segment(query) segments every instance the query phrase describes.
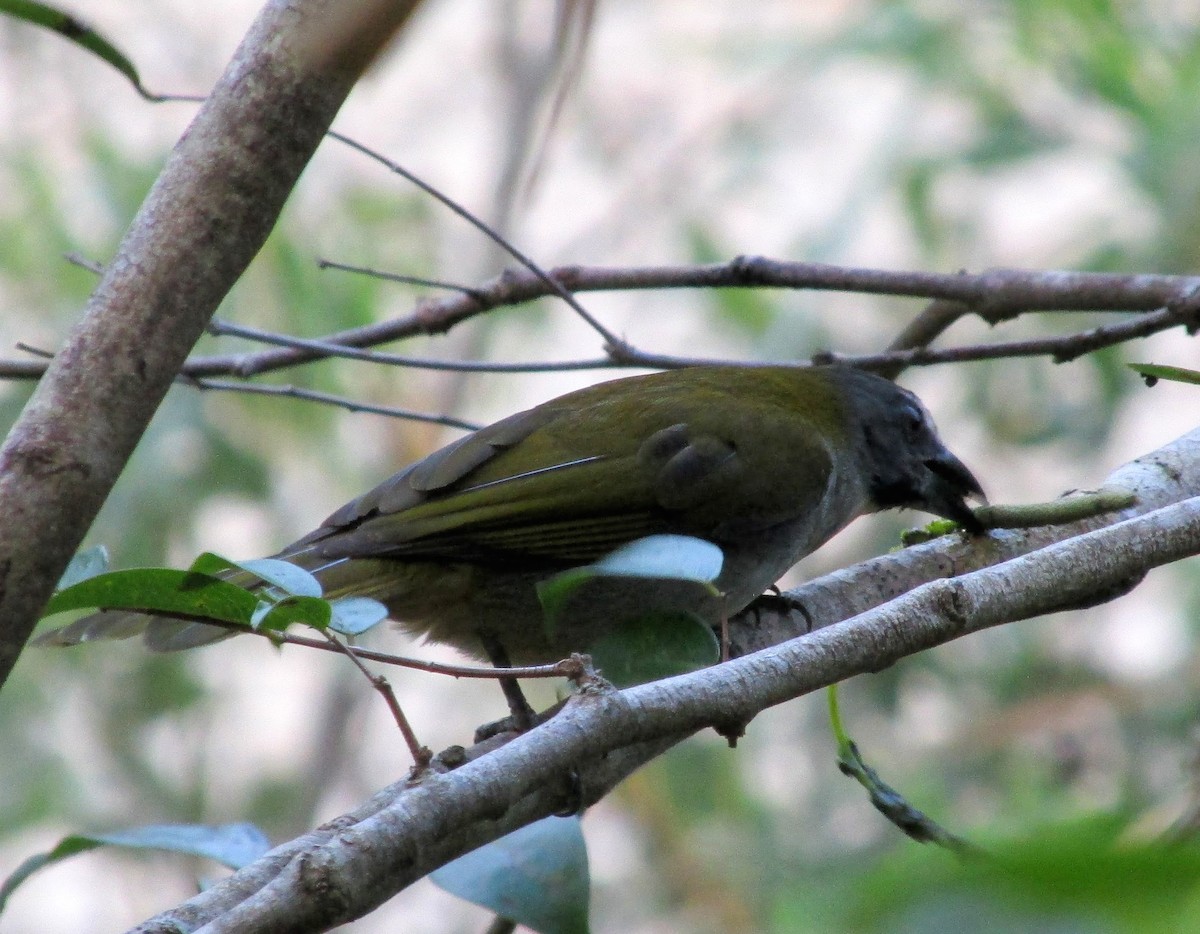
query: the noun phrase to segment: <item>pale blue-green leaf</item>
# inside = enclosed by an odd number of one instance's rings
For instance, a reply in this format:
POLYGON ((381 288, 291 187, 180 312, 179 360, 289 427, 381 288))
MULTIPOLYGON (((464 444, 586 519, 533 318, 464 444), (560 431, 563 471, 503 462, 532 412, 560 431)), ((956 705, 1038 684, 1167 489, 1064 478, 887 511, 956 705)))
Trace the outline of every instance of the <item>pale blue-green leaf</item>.
POLYGON ((720 548, 711 542, 689 536, 664 534, 644 537, 620 547, 590 566, 595 573, 607 575, 689 580, 707 583, 714 581, 720 574, 723 565, 724 555, 720 548))
POLYGON ((578 817, 547 817, 467 854, 432 873, 429 878, 444 889, 541 934, 586 934, 588 927, 589 878, 587 853, 578 817))
POLYGON ((153 825, 101 834, 72 835, 64 838, 50 851, 27 858, 0 886, 0 912, 14 890, 37 870, 82 852, 104 845, 141 849, 158 849, 206 857, 234 869, 239 869, 269 850, 270 844, 264 833, 251 823, 237 823, 218 826, 196 825, 153 825))
POLYGON ((87 579, 107 571, 109 567, 109 555, 104 545, 97 545, 78 553, 73 557, 58 583, 56 590, 61 590, 87 579))
POLYGON ((265 618, 275 607, 275 603, 265 600, 260 600, 256 606, 250 620, 250 627, 256 630, 260 629, 265 618))
POLYGON ((190 824, 152 825, 90 836, 99 843, 134 848, 166 850, 205 857, 237 870, 270 850, 270 843, 263 831, 252 823, 233 823, 218 826, 190 824))
POLYGON ((376 600, 364 597, 346 597, 331 601, 332 617, 329 626, 334 630, 345 635, 352 636, 362 633, 388 618, 388 610, 383 604, 376 600))
POLYGON ((289 562, 272 558, 235 562, 237 566, 292 595, 307 597, 321 597, 323 590, 321 584, 311 573, 289 562))
POLYGON ((537 593, 545 613, 547 628, 552 631, 558 616, 571 595, 580 587, 595 577, 627 577, 694 581, 708 586, 718 577, 723 566, 724 555, 719 547, 707 541, 689 536, 663 534, 644 537, 619 548, 592 564, 566 570, 537 584, 537 593))

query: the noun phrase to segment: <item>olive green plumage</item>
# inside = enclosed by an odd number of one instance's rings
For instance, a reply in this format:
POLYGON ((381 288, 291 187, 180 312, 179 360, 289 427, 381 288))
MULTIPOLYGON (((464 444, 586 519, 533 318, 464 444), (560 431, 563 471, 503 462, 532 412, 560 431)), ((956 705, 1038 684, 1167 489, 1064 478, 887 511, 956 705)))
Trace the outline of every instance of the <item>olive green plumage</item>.
MULTIPOLYGON (((681 587, 635 580, 608 583, 572 607, 551 639, 543 625, 534 585, 557 570, 593 561, 631 540, 658 533, 686 534, 711 541, 723 550, 726 562, 716 583, 725 600, 687 607, 711 619, 740 610, 798 561, 861 513, 900 505, 923 509, 979 529, 963 498, 982 493, 972 474, 943 446, 917 397, 884 379, 849 367, 697 367, 615 380, 573 392, 474 432, 410 466, 334 513, 317 529, 277 555, 315 573, 330 597, 354 594, 378 598, 405 628, 483 657, 480 633, 489 634, 518 662, 550 661, 581 650, 625 615, 652 605, 675 605, 681 587)), ((157 620, 147 634, 153 648, 178 648, 213 641, 226 633, 199 625, 157 620)), ((129 614, 95 614, 92 638, 111 628, 130 634, 129 614)))

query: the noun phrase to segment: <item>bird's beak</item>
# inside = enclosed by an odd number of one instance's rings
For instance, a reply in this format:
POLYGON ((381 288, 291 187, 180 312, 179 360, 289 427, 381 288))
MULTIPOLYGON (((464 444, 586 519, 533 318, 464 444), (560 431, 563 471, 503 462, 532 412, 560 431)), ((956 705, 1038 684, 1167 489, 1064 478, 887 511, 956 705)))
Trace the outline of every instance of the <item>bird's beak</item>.
POLYGON ((987 500, 979 482, 964 464, 948 450, 943 449, 938 455, 924 461, 929 472, 923 492, 923 504, 928 510, 958 523, 971 534, 978 534, 984 531, 982 524, 976 519, 973 512, 966 502, 968 496, 986 504, 987 500))

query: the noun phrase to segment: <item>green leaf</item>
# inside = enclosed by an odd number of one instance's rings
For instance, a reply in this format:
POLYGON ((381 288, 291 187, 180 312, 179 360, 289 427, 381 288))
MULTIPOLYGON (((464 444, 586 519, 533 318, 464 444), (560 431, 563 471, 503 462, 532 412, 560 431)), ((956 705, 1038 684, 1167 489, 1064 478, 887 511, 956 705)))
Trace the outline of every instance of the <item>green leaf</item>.
POLYGON ((151 825, 103 834, 72 835, 64 838, 50 851, 26 859, 0 886, 0 912, 13 891, 37 870, 75 855, 105 845, 136 849, 150 849, 170 851, 208 858, 236 870, 254 860, 270 849, 270 844, 264 833, 252 823, 238 823, 219 826, 193 825, 151 825))
POLYGON ((98 575, 108 570, 109 564, 109 555, 106 548, 102 545, 98 545, 76 554, 72 559, 57 585, 56 590, 61 590, 87 579, 98 575))
POLYGON ((587 852, 578 817, 547 817, 463 856, 430 874, 431 881, 449 892, 541 934, 585 934, 588 930, 589 878, 587 852))
POLYGON ((203 552, 189 566, 190 571, 215 577, 238 569, 237 564, 230 559, 211 552, 203 552))
POLYGON ((841 718, 838 685, 833 683, 826 691, 831 725, 838 746, 838 767, 843 774, 856 780, 868 793, 872 805, 899 829, 917 842, 931 842, 952 850, 963 856, 980 853, 970 843, 947 830, 909 803, 901 793, 884 781, 876 770, 865 761, 856 744, 850 737, 841 718))
POLYGON ((72 15, 45 4, 28 0, 0 0, 0 13, 52 30, 107 62, 119 71, 129 80, 140 95, 148 100, 159 101, 163 98, 148 91, 143 85, 137 71, 129 59, 97 32, 72 15))
POLYGON ((275 603, 262 603, 251 619, 252 628, 282 631, 295 622, 321 629, 328 627, 332 614, 330 603, 318 597, 296 596, 289 596, 275 603))
POLYGON ((942 931, 1071 932, 1094 934, 1167 934, 1200 930, 1200 846, 1137 841, 1137 831, 1120 815, 1098 814, 1035 829, 1020 835, 986 841, 984 859, 949 860, 931 854, 930 849, 911 847, 897 851, 857 884, 854 897, 860 902, 836 930, 871 931, 942 931), (942 924, 933 922, 939 913, 946 919, 942 924), (946 915, 946 905, 958 909, 946 915))
POLYGON ((53 850, 27 858, 13 871, 0 887, 0 912, 3 911, 11 894, 27 879, 35 872, 42 868, 81 852, 103 845, 98 842, 86 837, 71 836, 62 839, 53 850))
POLYGON ((1171 366, 1139 363, 1129 363, 1128 366, 1146 380, 1148 385, 1153 385, 1153 381, 1163 379, 1191 384, 1200 385, 1200 372, 1184 368, 1171 366))
POLYGON ((233 584, 197 572, 160 568, 143 568, 110 572, 89 578, 56 593, 48 603, 43 615, 47 616, 73 609, 102 608, 177 614, 248 624, 259 601, 255 595, 233 584))
POLYGON ((931 521, 923 527, 904 530, 900 537, 900 548, 906 548, 921 544, 958 531, 961 527, 957 522, 947 519, 939 518, 931 521))
POLYGON ((565 571, 537 583, 536 588, 538 597, 544 611, 548 632, 553 626, 570 596, 581 586, 596 575, 586 566, 565 571))
POLYGON ((619 687, 626 687, 696 670, 715 664, 720 658, 720 646, 712 628, 690 613, 662 611, 627 621, 588 648, 594 664, 606 679, 619 687))
POLYGON ((388 618, 388 610, 383 604, 376 600, 364 597, 346 597, 331 601, 332 617, 329 626, 339 633, 350 636, 359 635, 388 618))

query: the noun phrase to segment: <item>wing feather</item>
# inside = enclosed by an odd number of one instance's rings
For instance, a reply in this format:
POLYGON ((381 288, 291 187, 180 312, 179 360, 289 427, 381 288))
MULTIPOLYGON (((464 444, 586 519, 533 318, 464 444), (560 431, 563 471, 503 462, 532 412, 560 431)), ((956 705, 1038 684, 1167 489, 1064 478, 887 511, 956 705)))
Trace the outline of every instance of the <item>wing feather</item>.
POLYGON ((396 475, 337 512, 294 548, 311 548, 323 558, 371 558, 498 563, 576 563, 593 560, 631 540, 662 531, 696 535, 721 543, 787 522, 821 506, 836 466, 826 416, 796 410, 796 375, 770 369, 693 371, 687 381, 670 372, 624 380, 624 392, 613 393, 613 382, 586 389, 513 416, 456 441, 396 475))

